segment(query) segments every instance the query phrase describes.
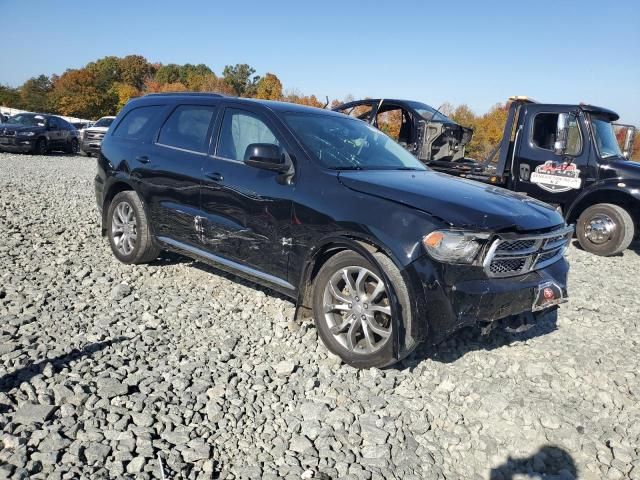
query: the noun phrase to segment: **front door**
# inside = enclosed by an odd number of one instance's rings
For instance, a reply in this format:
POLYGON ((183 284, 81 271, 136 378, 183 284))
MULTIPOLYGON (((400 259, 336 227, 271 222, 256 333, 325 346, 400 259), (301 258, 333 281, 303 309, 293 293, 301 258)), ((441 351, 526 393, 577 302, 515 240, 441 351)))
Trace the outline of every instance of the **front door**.
POLYGON ((511 170, 516 192, 520 191, 550 204, 562 207, 563 211, 579 194, 582 189, 595 181, 597 177, 597 166, 590 158, 589 138, 583 116, 577 112, 570 111, 569 107, 531 104, 524 107, 524 120, 517 134, 517 142, 511 170), (560 113, 569 113, 569 127, 566 151, 564 155, 557 155, 554 151, 556 136, 557 119, 560 113))
POLYGON ((270 143, 285 149, 284 144, 276 126, 265 116, 244 106, 240 107, 227 106, 220 123, 217 145, 203 163, 201 194, 201 208, 205 217, 203 225, 203 245, 209 252, 275 278, 277 283, 286 284, 288 259, 293 186, 279 181, 279 173, 248 166, 243 162, 248 145, 256 143, 270 143))

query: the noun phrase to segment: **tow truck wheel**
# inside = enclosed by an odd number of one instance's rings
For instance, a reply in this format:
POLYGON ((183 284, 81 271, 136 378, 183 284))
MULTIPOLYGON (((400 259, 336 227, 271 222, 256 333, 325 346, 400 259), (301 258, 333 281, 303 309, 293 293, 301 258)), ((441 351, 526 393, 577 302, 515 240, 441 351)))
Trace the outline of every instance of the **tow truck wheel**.
POLYGON ((600 203, 587 208, 578 218, 577 229, 577 236, 580 244, 586 251, 602 256, 612 256, 620 253, 628 248, 634 236, 634 223, 629 213, 623 208, 614 204, 600 203))

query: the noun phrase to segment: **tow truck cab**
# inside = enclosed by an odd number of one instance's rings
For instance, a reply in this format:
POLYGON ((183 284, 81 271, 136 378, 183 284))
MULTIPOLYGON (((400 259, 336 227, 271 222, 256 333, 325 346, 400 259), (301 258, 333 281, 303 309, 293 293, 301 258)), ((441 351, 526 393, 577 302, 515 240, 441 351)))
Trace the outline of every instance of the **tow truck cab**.
MULTIPOLYGON (((472 137, 466 128, 463 135, 450 135, 447 139, 447 155, 434 155, 430 152, 407 143, 407 148, 422 161, 433 169, 450 174, 496 185, 522 193, 556 206, 563 214, 568 223, 576 223, 576 236, 581 246, 587 251, 604 256, 618 254, 627 248, 640 230, 640 164, 629 160, 635 134, 635 126, 613 124, 620 117, 611 110, 589 105, 543 104, 524 97, 511 97, 502 140, 486 160, 480 161, 464 157, 464 147, 472 137), (625 128, 624 149, 620 149, 614 128, 625 128)), ((421 132, 420 118, 412 128, 404 126, 404 119, 415 122, 414 117, 402 112, 403 124, 402 129, 421 132)), ((379 117, 374 110, 364 119, 377 126, 379 117)), ((345 113, 344 108, 359 102, 353 102, 335 108, 345 113)), ((378 99, 378 111, 387 101, 378 99)), ((400 101, 393 100, 394 105, 406 106, 400 101)), ((424 139, 418 136, 416 140, 424 146, 424 139)), ((456 131, 446 121, 442 121, 452 131, 456 131)), ((443 116, 449 122, 456 123, 443 116)))

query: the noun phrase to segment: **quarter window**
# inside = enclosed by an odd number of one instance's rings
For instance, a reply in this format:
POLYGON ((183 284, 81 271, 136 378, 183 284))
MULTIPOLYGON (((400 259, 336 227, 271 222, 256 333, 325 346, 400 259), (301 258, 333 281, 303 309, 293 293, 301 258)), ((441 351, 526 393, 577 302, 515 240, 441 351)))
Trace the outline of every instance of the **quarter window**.
MULTIPOLYGON (((553 151, 556 138, 556 133, 558 113, 539 113, 534 118, 532 139, 535 146, 547 150, 553 151)), ((578 118, 574 115, 569 115, 567 146, 565 153, 566 155, 575 156, 581 152, 582 146, 582 140, 578 123, 578 118)))
POLYGON ((215 112, 215 107, 209 106, 181 105, 176 108, 171 114, 161 129, 159 134, 158 143, 164 145, 203 153, 206 152, 208 145, 208 132, 211 121, 215 112))
POLYGON ((259 118, 254 114, 239 109, 227 108, 225 113, 221 128, 217 150, 217 156, 234 160, 243 161, 247 147, 251 144, 256 143, 265 143, 280 146, 280 143, 270 128, 259 118))
POLYGON ((152 118, 160 113, 164 106, 155 105, 135 108, 127 113, 117 126, 113 134, 116 137, 131 139, 139 139, 144 135, 151 122, 152 118))

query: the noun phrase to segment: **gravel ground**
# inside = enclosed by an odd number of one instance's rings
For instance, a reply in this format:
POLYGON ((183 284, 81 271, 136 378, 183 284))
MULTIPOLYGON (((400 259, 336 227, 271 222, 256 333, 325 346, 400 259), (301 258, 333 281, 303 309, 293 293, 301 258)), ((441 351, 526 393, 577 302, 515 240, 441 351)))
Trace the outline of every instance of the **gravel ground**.
POLYGON ((310 320, 293 321, 294 304, 274 293, 179 256, 167 254, 150 266, 127 266, 116 262, 100 233, 93 192, 94 160, 80 157, 12 155, 0 153, 0 478, 260 478, 405 479, 640 478, 640 311, 638 246, 615 258, 600 258, 571 247, 570 303, 526 333, 510 333, 500 328, 481 338, 476 328, 467 329, 436 348, 422 348, 394 369, 356 371, 326 353, 310 320))

